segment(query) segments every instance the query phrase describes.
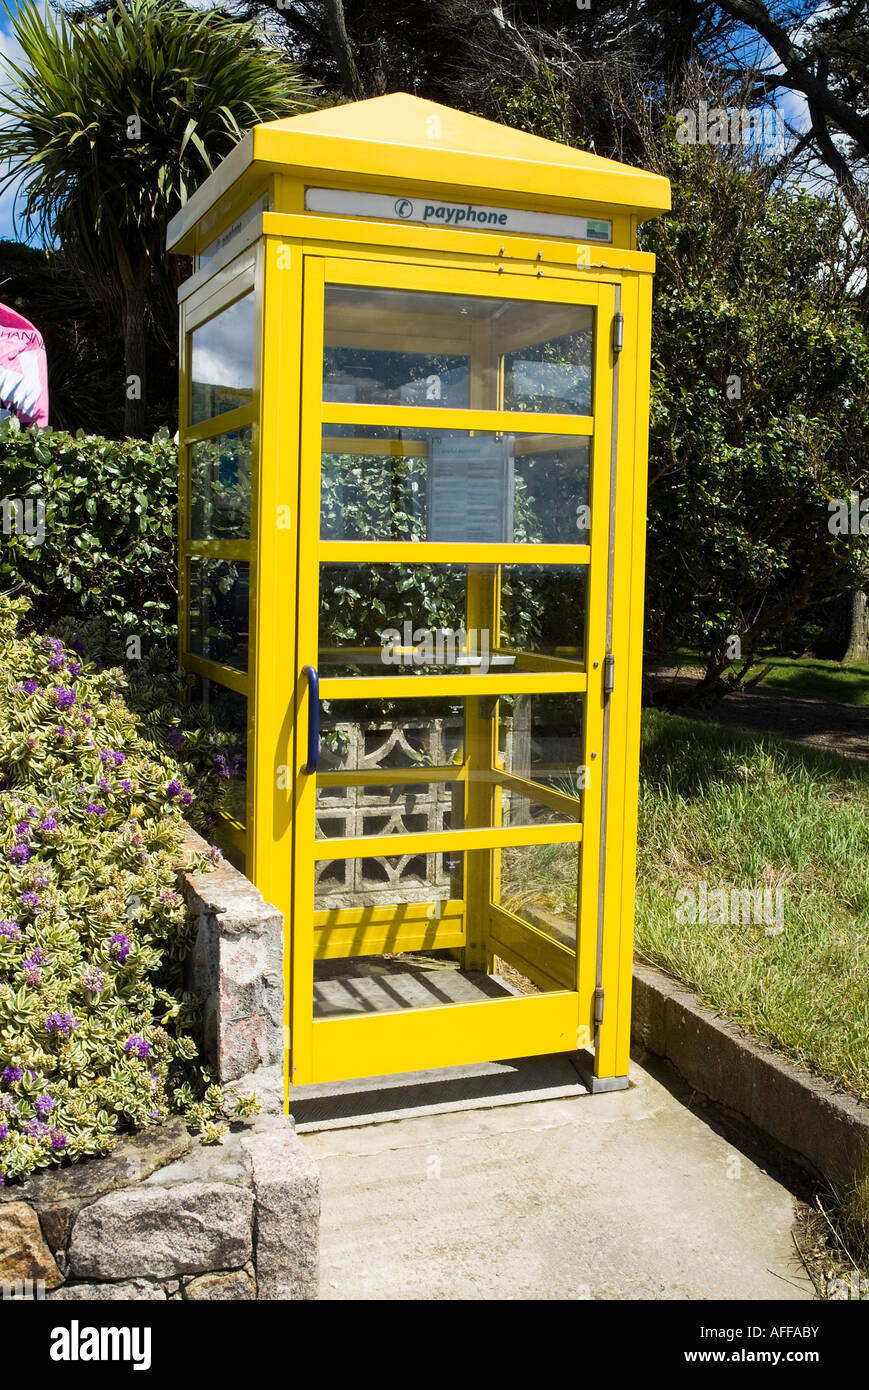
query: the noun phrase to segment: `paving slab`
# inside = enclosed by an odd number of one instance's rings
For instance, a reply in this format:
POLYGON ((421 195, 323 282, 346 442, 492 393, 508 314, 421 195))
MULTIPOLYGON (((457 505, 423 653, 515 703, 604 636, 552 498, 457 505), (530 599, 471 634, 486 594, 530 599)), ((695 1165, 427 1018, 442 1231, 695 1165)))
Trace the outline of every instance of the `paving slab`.
MULTIPOLYGON (((322 1186, 321 1299, 334 1300, 577 1299, 581 1300, 812 1299, 813 1288, 796 1255, 791 1235, 795 1207, 790 1190, 688 1108, 641 1065, 632 1064, 630 1089, 602 1095, 574 1094, 522 1104, 449 1110, 304 1134, 302 1141, 320 1165, 322 1186)), ((542 1059, 557 1068, 565 1059, 542 1059)))

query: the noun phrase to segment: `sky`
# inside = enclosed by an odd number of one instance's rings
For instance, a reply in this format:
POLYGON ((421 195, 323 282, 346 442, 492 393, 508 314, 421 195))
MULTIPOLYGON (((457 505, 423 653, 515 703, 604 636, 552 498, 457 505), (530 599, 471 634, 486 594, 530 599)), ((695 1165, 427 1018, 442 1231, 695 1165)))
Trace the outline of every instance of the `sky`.
MULTIPOLYGON (((17 0, 4 0, 6 8, 0 5, 0 55, 15 61, 20 61, 22 56, 20 48, 13 34, 9 15, 6 10, 17 10, 17 0)), ((0 239, 4 238, 9 239, 15 236, 13 225, 13 212, 16 189, 10 189, 0 194, 0 239)))
MULTIPOLYGON (((16 232, 14 217, 18 188, 16 184, 0 194, 0 238, 36 239, 27 237, 25 229, 19 224, 16 232)), ((0 55, 16 61, 21 59, 21 52, 13 33, 9 11, 15 12, 19 0, 0 0, 0 55)), ((806 103, 802 95, 786 92, 779 98, 779 108, 792 126, 797 129, 804 129, 807 123, 806 103)), ((213 3, 215 0, 193 0, 197 5, 213 3)), ((815 13, 823 12, 828 4, 824 3, 817 7, 815 13)), ((780 65, 770 60, 769 66, 772 71, 780 65)), ((753 35, 752 46, 757 45, 758 41, 753 35)), ((20 213, 20 198, 17 206, 20 213)), ((4 166, 0 165, 0 176, 4 166)))

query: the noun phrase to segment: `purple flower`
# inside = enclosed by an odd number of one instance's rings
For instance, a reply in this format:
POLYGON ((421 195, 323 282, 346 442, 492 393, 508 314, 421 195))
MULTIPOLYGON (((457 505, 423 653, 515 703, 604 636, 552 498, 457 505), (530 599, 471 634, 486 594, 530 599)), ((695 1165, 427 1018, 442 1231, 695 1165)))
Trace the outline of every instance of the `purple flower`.
POLYGON ((48 815, 38 824, 37 829, 42 832, 52 832, 58 829, 58 822, 55 817, 48 815))
POLYGON ((61 669, 65 663, 65 658, 59 654, 55 654, 49 659, 48 666, 48 670, 53 673, 61 669))
POLYGON ((58 737, 64 741, 67 737, 67 731, 64 726, 58 726, 56 732, 58 737))
POLYGON ((36 1112, 40 1119, 44 1119, 54 1108, 54 1100, 50 1095, 46 1094, 37 1098, 35 1105, 36 1112))
POLYGON ((186 791, 180 796, 180 804, 185 807, 191 804, 193 800, 192 792, 186 791))
POLYGON ((38 895, 32 891, 25 891, 21 897, 21 902, 23 906, 30 907, 38 907, 40 899, 38 895))
POLYGON ((55 1129, 51 1129, 51 1145, 54 1150, 62 1150, 66 1145, 67 1139, 65 1135, 62 1131, 55 1129))
POLYGON ((131 792, 132 788, 132 784, 129 780, 125 779, 121 779, 119 783, 121 790, 127 793, 131 792))
POLYGON ((83 639, 81 635, 77 634, 70 643, 71 648, 79 654, 83 654, 85 649, 83 639))
POLYGON ((78 1026, 78 1022, 73 1015, 58 1012, 54 1012, 45 1019, 45 1031, 50 1034, 61 1034, 67 1037, 78 1026))
POLYGON ((76 702, 76 693, 71 687, 59 686, 54 688, 55 697, 58 708, 70 708, 76 702))
POLYGON ((22 971, 28 984, 34 986, 39 985, 41 978, 41 973, 37 963, 30 959, 23 961, 21 968, 22 971))
POLYGON ((6 937, 14 941, 20 941, 20 931, 16 921, 0 921, 0 936, 6 937))
POLYGON ((9 1131, 8 1125, 4 1124, 0 1124, 0 1140, 6 1139, 8 1135, 9 1131))
POLYGON ((106 778, 102 778, 97 781, 97 787, 104 792, 111 792, 111 784, 106 778))
POLYGON ((133 1035, 129 1037, 124 1045, 124 1051, 129 1055, 134 1055, 141 1059, 148 1057, 151 1050, 149 1045, 140 1035, 133 1035))
POLYGON ((74 659, 69 661, 68 668, 70 675, 77 676, 81 674, 82 668, 81 663, 74 659))
POLYGON ((36 1118, 32 1118, 29 1122, 26 1132, 28 1136, 41 1139, 49 1136, 49 1126, 44 1122, 36 1118))
POLYGON ((222 853, 218 846, 212 844, 204 853, 204 857, 215 866, 220 864, 222 860, 222 853))
POLYGON ((18 1109, 17 1105, 9 1095, 0 1095, 0 1112, 16 1114, 18 1109))
POLYGON ((115 766, 121 766, 126 760, 126 755, 121 751, 117 750, 112 753, 113 762, 115 766))
POLYGON ((110 950, 115 956, 119 964, 123 965, 129 954, 130 950, 129 939, 125 933, 121 932, 113 935, 110 942, 110 950))
POLYGON ((82 714, 81 717, 83 723, 88 727, 90 727, 92 723, 92 718, 88 715, 82 714))
POLYGON ((24 1074, 22 1068, 16 1065, 7 1065, 2 1072, 2 1079, 3 1083, 8 1085, 20 1081, 24 1074))
POLYGON ((40 645, 45 649, 50 650, 55 654, 61 652, 63 647, 61 639, 47 636, 42 638, 40 645))
POLYGON ((174 778, 168 785, 166 791, 166 795, 169 800, 181 794, 183 787, 181 782, 174 778))
POLYGON ((33 855, 33 851, 30 846, 23 844, 16 844, 9 852, 8 857, 11 862, 17 864, 22 864, 28 862, 33 855))
POLYGON ((30 959, 35 963, 40 965, 44 963, 44 952, 42 948, 36 947, 31 952, 30 959))
POLYGON ((100 753, 100 759, 103 764, 108 763, 112 757, 112 753, 108 750, 102 750, 100 753))
POLYGON ((174 748, 179 748, 183 746, 185 742, 185 735, 180 730, 172 729, 167 736, 167 742, 174 748))
POLYGON ((107 813, 105 808, 95 803, 88 803, 84 808, 86 813, 103 816, 107 813))
POLYGON ((99 994, 105 986, 104 976, 102 972, 98 967, 90 966, 85 971, 83 975, 84 984, 87 991, 93 994, 99 994))
POLYGON ((29 839, 31 832, 31 827, 29 821, 25 820, 17 824, 16 831, 19 837, 23 840, 29 839))
POLYGON ((175 906, 180 900, 179 895, 175 892, 171 890, 164 890, 159 897, 162 904, 170 906, 175 906))
POLYGON ((39 682, 33 679, 29 679, 25 681, 24 680, 22 688, 28 696, 33 696, 39 688, 39 682))

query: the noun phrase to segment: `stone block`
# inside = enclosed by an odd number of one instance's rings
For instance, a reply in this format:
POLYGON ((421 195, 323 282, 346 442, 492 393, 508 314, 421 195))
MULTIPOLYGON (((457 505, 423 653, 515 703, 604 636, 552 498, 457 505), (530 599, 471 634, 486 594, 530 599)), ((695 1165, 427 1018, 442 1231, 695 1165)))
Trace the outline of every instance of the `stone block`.
POLYGON ((74 1301, 164 1301, 167 1296, 166 1289, 158 1283, 143 1279, 136 1279, 112 1283, 85 1283, 68 1285, 47 1296, 49 1300, 74 1301))
POLYGON ((79 1213, 73 1228, 67 1261, 71 1277, 107 1280, 149 1275, 159 1279, 236 1268, 251 1258, 253 1199, 251 1191, 228 1184, 197 1181, 166 1186, 148 1184, 102 1198, 79 1213))
POLYGON ((242 1142, 253 1160, 253 1184, 256 1207, 254 1258, 256 1269, 258 1298, 267 1300, 316 1299, 319 1291, 319 1218, 320 1208, 319 1169, 287 1118, 282 1116, 264 1118, 242 1142))
POLYGON ((20 1186, 0 1190, 0 1203, 6 1200, 25 1200, 39 1209, 65 1205, 75 1210, 84 1202, 139 1181, 189 1150, 193 1142, 182 1117, 173 1117, 163 1124, 149 1128, 135 1135, 122 1137, 109 1154, 59 1169, 50 1168, 33 1175, 20 1186))
POLYGON ((42 1281, 47 1289, 53 1289, 63 1283, 63 1277, 44 1239, 36 1211, 24 1201, 12 1201, 0 1208, 0 1284, 19 1284, 27 1280, 42 1281))
POLYGON ((249 1273, 243 1269, 229 1272, 201 1275, 191 1280, 184 1289, 184 1298, 193 1301, 241 1301, 254 1300, 256 1296, 256 1285, 249 1273))

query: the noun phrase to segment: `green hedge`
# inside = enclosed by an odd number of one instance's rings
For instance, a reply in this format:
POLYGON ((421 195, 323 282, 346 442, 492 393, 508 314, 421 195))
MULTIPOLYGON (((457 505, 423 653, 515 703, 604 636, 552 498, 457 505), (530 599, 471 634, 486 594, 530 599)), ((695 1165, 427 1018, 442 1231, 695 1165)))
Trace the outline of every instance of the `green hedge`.
POLYGON ((0 425, 0 496, 8 505, 0 509, 0 587, 30 599, 33 628, 44 629, 66 616, 79 621, 102 616, 118 634, 140 636, 143 651, 171 640, 175 630, 177 598, 175 555, 177 496, 177 448, 165 430, 149 442, 132 439, 121 441, 49 430, 19 430, 7 421, 0 425), (22 524, 12 502, 21 501, 24 519, 37 534, 18 534, 22 524), (44 535, 38 535, 39 505, 44 506, 44 535))

